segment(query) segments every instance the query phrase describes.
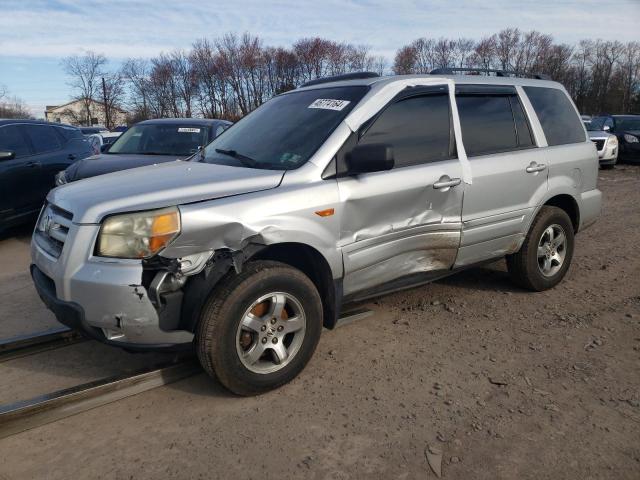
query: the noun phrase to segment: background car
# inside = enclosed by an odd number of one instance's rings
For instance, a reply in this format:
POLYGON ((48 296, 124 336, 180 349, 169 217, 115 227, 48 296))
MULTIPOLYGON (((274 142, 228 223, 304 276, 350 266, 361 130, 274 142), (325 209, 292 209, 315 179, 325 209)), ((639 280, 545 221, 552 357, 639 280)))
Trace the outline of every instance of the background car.
POLYGON ((85 127, 81 126, 82 127, 77 127, 82 131, 83 135, 87 135, 103 133, 108 133, 109 131, 106 127, 98 126, 89 127, 85 127))
POLYGON ((619 146, 619 158, 623 161, 631 163, 640 163, 640 115, 602 115, 592 119, 590 127, 594 130, 600 130, 616 135, 619 146))
POLYGON ((0 230, 27 221, 39 211, 48 192, 54 185, 54 175, 76 161, 90 156, 92 152, 90 144, 84 137, 80 129, 68 125, 26 120, 0 120, 0 230))
POLYGON ((115 142, 115 141, 123 132, 103 132, 94 134, 84 135, 91 144, 93 148, 93 154, 96 155, 100 154, 104 150, 103 146, 108 146, 115 142))
POLYGON ((596 146, 598 153, 599 163, 602 168, 614 168, 617 161, 619 150, 618 138, 614 134, 601 130, 596 130, 592 125, 591 121, 583 121, 590 139, 596 146))
POLYGON ((131 127, 111 145, 102 146, 103 153, 85 159, 71 166, 56 176, 56 184, 60 185, 69 182, 121 170, 188 158, 228 128, 232 123, 227 121, 214 119, 199 119, 187 118, 183 119, 159 119, 143 121, 131 127))

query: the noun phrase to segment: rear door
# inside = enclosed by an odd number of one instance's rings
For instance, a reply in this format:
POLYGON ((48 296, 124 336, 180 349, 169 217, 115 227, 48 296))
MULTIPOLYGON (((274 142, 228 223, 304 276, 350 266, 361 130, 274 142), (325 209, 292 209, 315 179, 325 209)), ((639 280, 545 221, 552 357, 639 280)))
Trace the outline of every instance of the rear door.
POLYGON ((12 160, 0 161, 0 216, 11 216, 33 208, 36 203, 38 178, 40 174, 40 165, 33 157, 31 147, 21 124, 0 125, 0 150, 14 152, 15 156, 12 160))
POLYGON ((382 143, 393 146, 395 167, 389 171, 339 177, 338 184, 342 204, 340 242, 343 251, 345 295, 394 287, 393 282, 417 281, 426 276, 447 270, 453 265, 460 238, 460 220, 464 185, 461 181, 461 167, 455 152, 449 95, 447 86, 409 88, 392 100, 375 118, 368 122, 348 141, 343 150, 347 151, 357 144, 382 143))
POLYGON ((519 246, 532 215, 547 189, 548 167, 536 143, 531 125, 516 89, 512 86, 474 85, 462 84, 456 87, 456 97, 462 132, 462 138, 471 167, 474 182, 466 186, 462 218, 463 226, 461 246, 455 266, 462 266, 501 256, 516 250, 519 246))

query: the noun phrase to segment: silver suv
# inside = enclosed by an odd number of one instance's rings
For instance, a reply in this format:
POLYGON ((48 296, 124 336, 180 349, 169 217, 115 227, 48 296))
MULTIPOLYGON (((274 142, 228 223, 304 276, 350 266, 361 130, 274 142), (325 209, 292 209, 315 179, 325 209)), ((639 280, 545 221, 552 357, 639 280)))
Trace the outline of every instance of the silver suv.
POLYGON ((509 271, 517 284, 536 292, 553 287, 566 275, 574 252, 574 235, 595 221, 601 208, 601 192, 596 188, 598 156, 565 89, 559 83, 524 78, 439 75, 377 77, 373 74, 353 74, 314 82, 270 100, 222 134, 189 161, 172 162, 109 174, 58 187, 50 192, 33 236, 31 273, 41 298, 63 323, 105 343, 132 349, 195 349, 205 370, 237 394, 255 394, 286 384, 302 370, 316 348, 323 327, 333 328, 344 304, 445 277, 467 267, 506 256, 509 271))

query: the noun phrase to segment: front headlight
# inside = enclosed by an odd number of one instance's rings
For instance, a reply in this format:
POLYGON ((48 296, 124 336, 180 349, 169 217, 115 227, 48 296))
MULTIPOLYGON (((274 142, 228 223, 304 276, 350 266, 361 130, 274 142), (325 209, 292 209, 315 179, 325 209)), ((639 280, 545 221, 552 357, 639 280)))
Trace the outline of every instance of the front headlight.
POLYGON ((624 138, 627 143, 638 143, 639 141, 638 137, 628 134, 624 134, 624 138))
POLYGON ((616 136, 614 135, 607 137, 607 145, 611 147, 616 147, 618 144, 618 140, 616 136))
POLYGON ((55 175, 55 186, 59 186, 67 183, 66 174, 64 170, 59 172, 55 175))
POLYGON ((100 256, 135 259, 151 257, 167 246, 180 232, 181 227, 179 210, 175 207, 158 210, 109 216, 103 221, 98 238, 96 254, 100 256))

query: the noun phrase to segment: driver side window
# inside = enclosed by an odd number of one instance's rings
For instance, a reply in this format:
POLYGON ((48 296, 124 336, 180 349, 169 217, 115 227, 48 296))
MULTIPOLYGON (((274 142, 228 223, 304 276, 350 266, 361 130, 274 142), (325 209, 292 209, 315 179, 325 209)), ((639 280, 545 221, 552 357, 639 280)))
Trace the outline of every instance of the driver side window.
POLYGON ((22 132, 20 126, 16 125, 7 125, 9 126, 0 127, 0 151, 11 151, 15 153, 15 158, 19 158, 27 156, 31 154, 30 149, 22 132))
POLYGON ((390 145, 393 149, 396 168, 445 160, 456 157, 452 151, 450 120, 450 107, 448 94, 433 94, 409 97, 401 99, 388 106, 363 133, 358 144, 374 144, 381 143, 390 145))

